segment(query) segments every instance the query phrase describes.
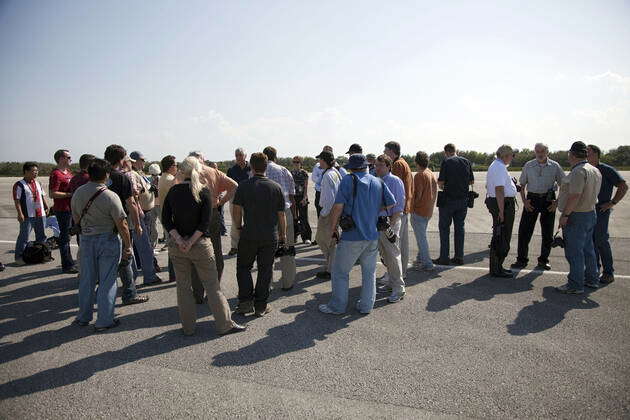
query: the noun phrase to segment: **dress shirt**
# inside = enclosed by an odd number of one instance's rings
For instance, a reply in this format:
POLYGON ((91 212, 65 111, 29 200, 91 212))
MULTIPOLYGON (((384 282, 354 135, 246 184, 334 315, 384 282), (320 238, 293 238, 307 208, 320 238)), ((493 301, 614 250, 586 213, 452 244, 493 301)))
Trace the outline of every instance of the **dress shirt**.
POLYGON ((277 182, 280 186, 282 190, 285 201, 285 208, 287 209, 291 207, 290 195, 295 195, 295 183, 293 177, 288 169, 284 167, 279 165, 272 161, 269 161, 267 167, 265 175, 273 181, 277 182))
POLYGON ((389 209, 385 211, 381 211, 378 216, 391 216, 395 214, 404 212, 406 200, 405 189, 404 183, 402 181, 398 176, 389 173, 381 178, 385 184, 389 189, 393 195, 396 201, 395 205, 389 209))
POLYGON ((311 176, 311 179, 314 183, 314 187, 316 191, 321 191, 321 186, 322 178, 324 170, 320 167, 319 163, 317 163, 313 168, 311 176))
POLYGON ((515 185, 507 170, 507 166, 501 159, 495 159, 488 169, 487 176, 487 195, 490 197, 496 197, 496 189, 494 188, 504 186, 504 197, 515 197, 517 192, 516 186, 515 185))
POLYGON ((538 194, 542 194, 546 193, 551 189, 556 189, 556 183, 558 187, 566 175, 560 165, 555 161, 549 159, 543 164, 539 163, 536 159, 534 159, 527 162, 523 167, 519 182, 523 186, 527 186, 527 191, 538 194))
POLYGON ((322 178, 321 185, 321 192, 319 204, 321 208, 320 216, 327 216, 330 212, 334 204, 336 195, 338 190, 341 179, 342 178, 337 169, 333 168, 325 171, 322 178))

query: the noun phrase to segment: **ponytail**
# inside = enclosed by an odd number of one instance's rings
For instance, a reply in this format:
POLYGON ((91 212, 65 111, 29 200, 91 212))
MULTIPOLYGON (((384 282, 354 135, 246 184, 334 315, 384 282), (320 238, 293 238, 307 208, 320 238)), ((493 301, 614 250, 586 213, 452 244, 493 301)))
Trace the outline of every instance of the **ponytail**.
POLYGON ((190 178, 190 187, 193 197, 196 202, 200 202, 200 195, 201 191, 205 186, 201 181, 200 171, 201 169, 201 165, 199 161, 196 157, 190 156, 183 161, 179 167, 179 169, 185 178, 190 178))

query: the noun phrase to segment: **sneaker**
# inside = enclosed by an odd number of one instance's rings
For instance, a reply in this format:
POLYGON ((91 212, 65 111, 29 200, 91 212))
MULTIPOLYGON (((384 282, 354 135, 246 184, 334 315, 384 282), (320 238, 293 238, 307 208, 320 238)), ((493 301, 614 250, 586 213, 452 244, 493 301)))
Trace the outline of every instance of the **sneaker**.
POLYGON ((400 301, 403 300, 406 293, 405 291, 401 291, 403 292, 396 293, 392 293, 387 299, 388 302, 391 303, 395 303, 400 301))
POLYGON ((332 309, 326 304, 320 304, 318 308, 320 312, 327 314, 330 314, 339 315, 343 313, 335 311, 332 309))
POLYGON ((325 280, 331 279, 331 273, 327 271, 321 271, 316 274, 316 277, 320 279, 327 279, 325 280))
POLYGON ((231 248, 229 252, 228 251, 228 256, 233 256, 237 254, 237 249, 235 248, 231 248))
POLYGON ((238 303, 236 310, 234 311, 235 313, 244 315, 247 314, 254 312, 254 308, 253 301, 243 301, 238 303))
POLYGON ((311 241, 309 240, 305 240, 303 243, 307 246, 310 246, 311 245, 311 241))
POLYGON ((581 294, 585 291, 582 289, 576 289, 570 288, 567 284, 562 286, 554 288, 559 292, 565 294, 581 294))
POLYGON ((603 273, 599 279, 600 283, 605 284, 609 284, 615 281, 614 275, 612 274, 607 273, 603 273))
POLYGON ((389 275, 390 274, 386 273, 382 276, 383 277, 377 278, 376 282, 377 286, 388 286, 389 284, 389 275))
POLYGON ((358 312, 365 315, 369 314, 371 312, 365 312, 361 311, 360 307, 361 301, 359 300, 357 300, 355 307, 358 312))
POLYGON ((255 309, 254 314, 254 316, 258 317, 262 317, 272 311, 272 309, 270 305, 268 304, 263 308, 259 309, 255 309))

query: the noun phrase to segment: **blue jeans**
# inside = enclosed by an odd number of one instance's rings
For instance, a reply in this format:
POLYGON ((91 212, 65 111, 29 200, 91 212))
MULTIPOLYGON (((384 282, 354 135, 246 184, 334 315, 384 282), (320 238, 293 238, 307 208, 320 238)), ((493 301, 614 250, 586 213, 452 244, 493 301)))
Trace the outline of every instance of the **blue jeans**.
POLYGON ((585 281, 590 284, 596 285, 599 283, 597 266, 593 238, 593 233, 597 218, 595 211, 589 212, 574 212, 570 214, 567 225, 563 228, 563 234, 565 245, 565 256, 570 266, 568 278, 568 287, 575 289, 583 289, 585 281))
POLYGON ((81 246, 80 261, 81 271, 79 283, 79 312, 77 316, 77 321, 90 322, 93 317, 93 309, 96 293, 97 315, 96 327, 106 327, 112 325, 114 321, 115 300, 117 291, 116 274, 121 255, 121 242, 117 235, 112 233, 105 233, 93 235, 81 235, 81 246), (98 281, 98 292, 94 291, 98 281))
POLYGON ((72 215, 70 211, 54 211, 58 223, 60 232, 58 240, 62 269, 65 270, 72 268, 75 264, 70 249, 70 237, 69 233, 72 223, 72 215))
POLYGON ((609 241, 609 235, 608 228, 611 211, 609 210, 604 212, 597 211, 597 221, 594 229, 593 238, 598 269, 603 266, 602 272, 606 274, 614 274, 613 259, 611 248, 609 241))
POLYGON ((371 312, 375 301, 376 293, 376 278, 375 274, 378 250, 378 240, 370 241, 347 241, 341 240, 336 248, 336 252, 332 270, 332 296, 328 304, 333 311, 342 313, 346 311, 348 301, 349 285, 349 274, 358 258, 360 262, 362 274, 362 285, 360 302, 358 306, 358 310, 363 313, 367 313, 371 312))
POLYGON ((141 235, 137 235, 135 228, 132 234, 134 243, 140 259, 143 273, 144 280, 143 283, 148 284, 155 282, 157 279, 154 269, 153 260, 154 256, 153 249, 151 245, 148 231, 143 218, 140 218, 140 223, 143 231, 141 235))
POLYGON ((118 267, 118 274, 121 280, 122 285, 121 298, 122 302, 124 303, 134 299, 137 297, 137 292, 135 284, 135 280, 137 276, 137 273, 135 267, 135 263, 133 255, 129 259, 125 260, 121 260, 118 267))
POLYGON ((418 248, 418 253, 416 257, 416 262, 422 265, 426 268, 430 268, 433 267, 433 263, 430 257, 427 236, 427 229, 430 218, 428 218, 412 213, 411 216, 411 223, 415 236, 418 248))
POLYGON ((44 243, 46 240, 44 225, 44 217, 26 217, 24 221, 20 223, 20 229, 18 237, 16 241, 15 250, 15 259, 20 259, 28 241, 31 229, 35 229, 36 241, 39 242, 44 243))
POLYGON ((455 250, 454 257, 462 259, 464 252, 465 229, 464 228, 467 211, 467 199, 448 200, 445 205, 439 208, 439 222, 440 244, 440 260, 448 260, 450 256, 450 228, 452 222, 454 225, 454 246, 455 250))

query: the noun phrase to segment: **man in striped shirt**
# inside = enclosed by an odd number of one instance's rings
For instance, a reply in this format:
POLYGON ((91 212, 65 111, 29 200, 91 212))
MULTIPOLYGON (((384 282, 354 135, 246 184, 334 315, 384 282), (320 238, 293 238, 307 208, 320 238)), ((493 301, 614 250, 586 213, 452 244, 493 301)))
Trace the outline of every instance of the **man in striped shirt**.
POLYGON ((38 175, 38 167, 36 162, 26 162, 23 166, 23 170, 24 178, 13 185, 13 197, 17 214, 17 219, 20 225, 20 231, 16 241, 15 252, 15 260, 17 265, 24 265, 22 254, 27 244, 31 229, 35 229, 36 241, 43 243, 46 241, 45 228, 45 221, 47 206, 44 198, 45 194, 40 184, 36 179, 38 175))

